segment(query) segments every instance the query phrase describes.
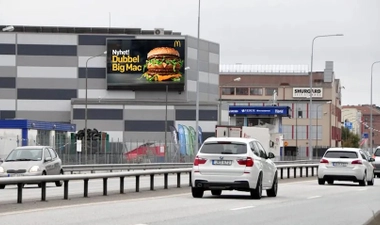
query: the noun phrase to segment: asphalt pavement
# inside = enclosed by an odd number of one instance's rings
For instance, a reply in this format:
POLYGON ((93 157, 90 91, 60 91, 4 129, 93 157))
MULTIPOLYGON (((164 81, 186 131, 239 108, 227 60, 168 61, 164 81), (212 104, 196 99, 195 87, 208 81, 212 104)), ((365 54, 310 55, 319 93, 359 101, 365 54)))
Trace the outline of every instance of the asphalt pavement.
POLYGON ((214 197, 207 191, 202 199, 196 199, 192 198, 188 187, 180 189, 188 191, 184 193, 174 194, 164 196, 93 203, 65 206, 58 206, 40 209, 37 208, 12 212, 0 213, 1 224, 14 225, 50 224, 59 225, 101 225, 112 224, 135 225, 139 224, 156 225, 186 225, 201 224, 214 225, 218 224, 229 225, 250 225, 255 224, 288 225, 318 225, 322 224, 341 225, 360 225, 367 221, 376 211, 380 210, 380 179, 375 179, 375 186, 362 187, 350 182, 337 182, 333 185, 318 185, 316 178, 296 180, 280 183, 278 196, 274 198, 264 197, 260 200, 251 200, 248 193, 232 191, 223 192, 222 196, 214 197))

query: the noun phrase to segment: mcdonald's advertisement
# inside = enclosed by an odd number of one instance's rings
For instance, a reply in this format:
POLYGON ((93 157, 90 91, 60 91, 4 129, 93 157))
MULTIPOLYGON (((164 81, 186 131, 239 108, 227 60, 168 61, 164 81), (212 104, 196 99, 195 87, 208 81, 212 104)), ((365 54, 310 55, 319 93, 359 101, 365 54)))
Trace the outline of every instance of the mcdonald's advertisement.
POLYGON ((107 39, 107 88, 110 90, 127 90, 164 91, 167 89, 178 91, 183 91, 185 82, 185 39, 126 39, 122 39, 107 39))

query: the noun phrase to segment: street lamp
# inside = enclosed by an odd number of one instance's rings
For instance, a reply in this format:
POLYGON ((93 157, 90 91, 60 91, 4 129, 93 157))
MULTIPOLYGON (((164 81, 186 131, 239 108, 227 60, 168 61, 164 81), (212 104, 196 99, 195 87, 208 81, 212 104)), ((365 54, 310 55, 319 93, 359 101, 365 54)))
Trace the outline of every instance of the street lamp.
POLYGON ((370 91, 370 108, 371 106, 370 115, 370 148, 370 152, 372 155, 373 151, 373 108, 372 104, 373 96, 373 68, 375 64, 380 63, 380 61, 375 61, 371 66, 371 71, 370 86, 371 84, 370 91))
POLYGON ((241 77, 238 77, 236 78, 231 81, 219 86, 219 99, 218 120, 218 125, 221 125, 221 112, 222 110, 221 105, 222 95, 222 91, 220 89, 225 86, 232 83, 241 81, 241 77))
MULTIPOLYGON (((329 35, 319 35, 313 38, 312 43, 311 62, 310 78, 309 83, 310 83, 310 87, 309 110, 309 111, 311 115, 312 105, 312 96, 313 78, 312 74, 313 72, 313 67, 314 49, 314 43, 317 38, 334 37, 339 36, 343 36, 343 34, 331 34, 329 35)), ((311 132, 312 122, 312 118, 309 114, 309 125, 308 129, 309 139, 309 159, 312 160, 312 137, 311 132)))
POLYGON ((199 89, 199 77, 200 79, 199 71, 200 51, 199 46, 200 48, 200 14, 201 0, 198 0, 198 18, 197 37, 197 72, 196 91, 196 124, 195 122, 196 130, 196 136, 194 145, 194 152, 195 150, 198 152, 199 147, 198 143, 199 141, 199 100, 200 96, 199 89))
POLYGON ((85 161, 87 164, 87 123, 88 117, 87 113, 88 105, 88 64, 89 60, 93 59, 94 58, 102 56, 107 54, 107 51, 106 51, 102 53, 94 56, 89 57, 86 61, 85 78, 85 138, 85 144, 84 142, 85 150, 84 148, 85 154, 85 161))
MULTIPOLYGON (((319 116, 318 118, 319 107, 323 106, 325 104, 330 104, 333 102, 329 101, 327 102, 326 102, 323 104, 321 104, 317 106, 316 117, 316 148, 318 147, 318 126, 319 116)), ((317 149, 316 150, 316 155, 315 153, 316 158, 318 156, 317 153, 317 149)), ((323 116, 325 113, 322 114, 322 115, 323 116)), ((330 127, 329 129, 331 129, 330 127)))

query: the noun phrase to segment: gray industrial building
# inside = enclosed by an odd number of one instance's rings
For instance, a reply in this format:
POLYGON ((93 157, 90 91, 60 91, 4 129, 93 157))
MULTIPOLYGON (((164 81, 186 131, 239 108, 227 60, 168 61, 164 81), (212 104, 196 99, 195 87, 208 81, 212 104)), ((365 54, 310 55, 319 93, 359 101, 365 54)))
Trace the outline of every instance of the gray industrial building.
MULTIPOLYGON (((200 103, 199 124, 203 132, 203 138, 213 135, 218 118, 219 80, 219 58, 220 48, 219 44, 205 40, 200 40, 199 49, 196 38, 171 31, 111 28, 48 27, 22 26, 15 26, 13 32, 0 32, 0 119, 23 118, 33 120, 76 124, 77 130, 84 128, 86 62, 89 57, 99 55, 106 50, 106 38, 165 39, 185 39, 185 50, 184 65, 189 68, 185 71, 184 92, 172 91, 168 92, 167 124, 177 128, 179 124, 195 127, 196 76, 199 62, 200 88, 200 103), (199 59, 196 57, 199 50, 199 59)), ((157 141, 164 142, 165 132, 166 91, 132 90, 107 90, 106 63, 106 55, 91 59, 88 63, 88 128, 95 128, 109 133, 111 142, 132 142, 157 141)), ((172 137, 168 134, 168 141, 172 137)))

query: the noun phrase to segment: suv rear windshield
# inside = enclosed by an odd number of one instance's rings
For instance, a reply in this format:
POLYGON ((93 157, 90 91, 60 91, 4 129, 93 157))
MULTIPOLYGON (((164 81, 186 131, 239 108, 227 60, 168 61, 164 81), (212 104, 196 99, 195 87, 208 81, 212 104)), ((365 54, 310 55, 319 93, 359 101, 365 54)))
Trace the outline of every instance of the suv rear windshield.
POLYGON ((324 158, 358 158, 358 156, 356 152, 342 151, 329 151, 325 154, 324 158))
POLYGON ((212 154, 246 154, 247 152, 247 145, 246 143, 234 142, 208 142, 203 145, 200 151, 201 153, 212 154))
POLYGON ((380 156, 380 149, 377 149, 374 154, 376 156, 380 156))

